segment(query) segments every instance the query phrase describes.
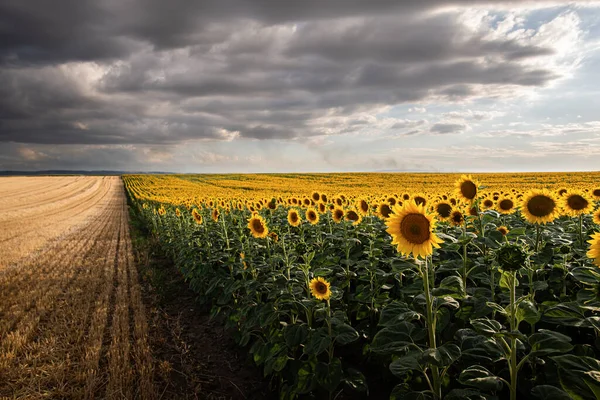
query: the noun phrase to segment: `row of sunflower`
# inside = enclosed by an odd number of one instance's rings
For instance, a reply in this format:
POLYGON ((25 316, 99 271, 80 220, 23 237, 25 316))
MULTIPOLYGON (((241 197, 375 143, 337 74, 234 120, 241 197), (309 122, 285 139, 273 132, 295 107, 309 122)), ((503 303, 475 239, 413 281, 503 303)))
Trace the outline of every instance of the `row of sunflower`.
MULTIPOLYGON (((240 345, 245 347, 283 398, 334 398, 343 393, 354 398, 430 398, 434 399, 549 398, 595 399, 598 394, 600 370, 600 269, 600 245, 598 200, 600 191, 592 185, 572 187, 563 178, 554 189, 518 190, 509 186, 484 188, 471 176, 458 177, 451 192, 436 191, 336 194, 325 193, 230 196, 203 191, 206 177, 195 177, 202 191, 174 190, 171 198, 155 186, 164 178, 131 176, 124 178, 134 207, 202 300, 212 306, 213 315, 222 315, 240 345)), ((244 176, 223 176, 229 186, 238 181, 249 184, 244 176)), ((211 177, 211 184, 218 185, 219 180, 211 177)))

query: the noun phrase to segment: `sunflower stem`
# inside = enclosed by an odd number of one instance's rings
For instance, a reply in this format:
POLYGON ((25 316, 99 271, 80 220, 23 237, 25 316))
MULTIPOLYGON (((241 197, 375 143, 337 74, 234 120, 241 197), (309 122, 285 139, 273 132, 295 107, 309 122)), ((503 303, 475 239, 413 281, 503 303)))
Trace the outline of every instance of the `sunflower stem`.
POLYGON ((581 213, 579 216, 579 237, 580 245, 583 246, 584 246, 583 232, 583 216, 581 213))
POLYGON ((536 254, 539 250, 540 236, 540 233, 541 229, 539 224, 537 224, 536 227, 536 235, 535 250, 536 254))
POLYGON ((467 293, 467 257, 466 228, 466 218, 463 227, 463 236, 465 240, 465 242, 463 246, 463 260, 462 277, 464 288, 464 294, 466 297, 467 293))
MULTIPOLYGON (((433 309, 433 301, 430 286, 430 272, 426 256, 421 270, 421 274, 423 279, 424 293, 426 300, 426 311, 427 325, 429 340, 429 348, 436 350, 436 316, 433 309)), ((441 385, 439 371, 437 366, 432 365, 431 368, 432 374, 434 398, 437 399, 441 399, 441 385)), ((431 282, 432 288, 435 282, 431 282)))
MULTIPOLYGON (((518 380, 517 371, 518 373, 517 364, 517 354, 516 337, 512 336, 511 340, 509 372, 510 370, 510 400, 516 400, 517 396, 517 378, 518 380)), ((516 298, 516 271, 512 271, 511 273, 510 290, 510 322, 511 332, 513 332, 517 329, 516 322, 516 312, 515 308, 516 298)))

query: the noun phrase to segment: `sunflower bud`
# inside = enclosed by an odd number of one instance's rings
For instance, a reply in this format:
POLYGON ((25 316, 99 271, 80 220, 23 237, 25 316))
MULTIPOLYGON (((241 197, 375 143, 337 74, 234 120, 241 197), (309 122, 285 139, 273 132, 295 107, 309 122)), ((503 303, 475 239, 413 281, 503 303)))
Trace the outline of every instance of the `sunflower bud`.
POLYGON ((522 246, 515 244, 508 244, 499 248, 496 252, 496 259, 501 268, 506 271, 516 271, 525 265, 528 258, 528 254, 522 246))

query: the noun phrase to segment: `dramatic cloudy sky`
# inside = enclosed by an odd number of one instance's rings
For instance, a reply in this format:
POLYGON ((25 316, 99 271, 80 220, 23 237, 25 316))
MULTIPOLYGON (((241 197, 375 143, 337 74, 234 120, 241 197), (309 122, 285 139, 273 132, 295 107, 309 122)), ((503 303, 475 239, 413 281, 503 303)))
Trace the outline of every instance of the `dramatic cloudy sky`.
POLYGON ((600 6, 599 2, 436 0, 4 0, 0 2, 0 169, 104 169, 193 172, 363 171, 419 171, 600 170, 600 6))

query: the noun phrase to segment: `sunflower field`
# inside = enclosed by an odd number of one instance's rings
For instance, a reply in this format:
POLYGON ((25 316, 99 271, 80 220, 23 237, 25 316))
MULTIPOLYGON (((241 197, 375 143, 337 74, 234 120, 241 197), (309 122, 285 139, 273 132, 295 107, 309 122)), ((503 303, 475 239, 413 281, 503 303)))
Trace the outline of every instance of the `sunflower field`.
POLYGON ((203 302, 212 307, 212 315, 223 317, 239 345, 247 349, 281 399, 307 398, 473 399, 600 399, 600 173, 550 174, 480 174, 476 175, 422 174, 124 175, 133 213, 139 215, 203 302))

